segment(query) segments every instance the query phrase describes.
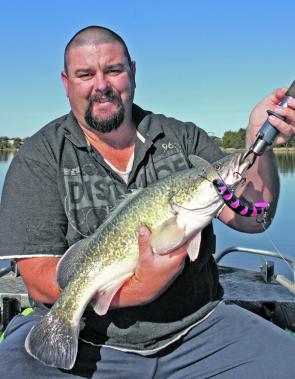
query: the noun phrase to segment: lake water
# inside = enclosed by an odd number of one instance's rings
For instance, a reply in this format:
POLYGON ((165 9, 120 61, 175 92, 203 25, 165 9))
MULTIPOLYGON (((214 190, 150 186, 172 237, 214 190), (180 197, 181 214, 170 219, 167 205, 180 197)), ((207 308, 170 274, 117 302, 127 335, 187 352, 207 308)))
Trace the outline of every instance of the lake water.
MULTIPOLYGON (((279 166, 281 185, 281 191, 276 216, 272 224, 268 230, 261 234, 246 234, 235 231, 227 227, 217 220, 214 220, 214 227, 217 238, 217 253, 228 247, 233 246, 247 247, 275 251, 295 257, 294 241, 295 231, 295 190, 295 153, 287 153, 285 154, 277 154, 277 158, 279 166)), ((242 267, 254 269, 258 268, 260 262, 259 257, 251 255, 230 254, 222 260, 222 264, 242 267)), ((12 153, 0 152, 0 192, 1 194, 4 179, 6 172, 13 157, 12 153)), ((286 263, 283 261, 272 259, 275 263, 275 271, 283 274, 291 279, 292 277, 290 270, 286 263)))

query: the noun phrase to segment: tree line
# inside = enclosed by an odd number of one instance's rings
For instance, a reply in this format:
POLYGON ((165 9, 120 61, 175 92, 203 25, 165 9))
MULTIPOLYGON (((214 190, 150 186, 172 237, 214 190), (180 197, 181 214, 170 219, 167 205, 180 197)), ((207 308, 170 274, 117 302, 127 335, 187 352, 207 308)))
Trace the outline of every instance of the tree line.
MULTIPOLYGON (((246 129, 241 128, 237 131, 226 131, 222 137, 218 137, 210 134, 210 138, 214 140, 221 148, 243 149, 245 146, 246 129)), ((1 137, 0 135, 0 150, 18 150, 25 140, 18 137, 14 138, 8 138, 7 136, 1 137)), ((293 140, 282 146, 283 147, 295 147, 295 138, 293 140)))
MULTIPOLYGON (((222 148, 228 148, 241 149, 245 148, 246 129, 242 128, 241 128, 237 131, 226 131, 223 136, 224 137, 210 136, 211 140, 212 139, 222 148)), ((295 138, 284 145, 279 146, 281 147, 295 147, 295 138)))
POLYGON ((14 138, 10 138, 6 136, 0 136, 0 150, 15 150, 19 149, 23 142, 23 140, 22 139, 18 137, 14 138))

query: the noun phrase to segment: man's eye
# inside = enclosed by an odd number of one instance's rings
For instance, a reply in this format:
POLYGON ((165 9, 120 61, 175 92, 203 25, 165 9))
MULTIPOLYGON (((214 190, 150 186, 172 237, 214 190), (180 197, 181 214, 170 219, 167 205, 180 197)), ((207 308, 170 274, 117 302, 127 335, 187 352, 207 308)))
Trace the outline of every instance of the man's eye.
POLYGON ((83 74, 79 74, 78 77, 82 79, 85 79, 93 77, 92 76, 92 74, 90 73, 81 73, 83 74))
POLYGON ((108 72, 108 74, 113 75, 117 75, 121 73, 123 71, 119 69, 109 69, 108 72))

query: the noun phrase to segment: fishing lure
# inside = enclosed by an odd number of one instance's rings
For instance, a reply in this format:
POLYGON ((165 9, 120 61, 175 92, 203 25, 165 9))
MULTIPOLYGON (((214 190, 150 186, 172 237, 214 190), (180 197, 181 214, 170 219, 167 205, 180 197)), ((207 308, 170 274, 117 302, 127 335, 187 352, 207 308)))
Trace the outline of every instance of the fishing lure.
POLYGON ((232 190, 222 181, 222 180, 218 179, 213 181, 213 184, 217 191, 222 197, 227 206, 231 209, 236 213, 242 216, 251 217, 261 217, 263 220, 256 222, 264 222, 267 212, 269 208, 269 203, 263 201, 254 203, 254 204, 244 202, 236 196, 232 190))

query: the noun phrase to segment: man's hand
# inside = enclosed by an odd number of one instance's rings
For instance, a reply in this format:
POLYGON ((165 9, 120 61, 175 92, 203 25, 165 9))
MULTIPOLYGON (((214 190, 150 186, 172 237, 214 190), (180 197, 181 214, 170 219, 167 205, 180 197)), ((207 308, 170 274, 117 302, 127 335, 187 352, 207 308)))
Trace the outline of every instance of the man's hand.
POLYGON ((134 275, 128 280, 124 284, 116 294, 113 299, 111 305, 113 307, 120 307, 137 305, 141 305, 150 302, 159 296, 173 281, 178 275, 181 272, 187 252, 186 245, 180 247, 165 255, 154 254, 149 241, 151 233, 149 231, 147 227, 141 227, 139 233, 139 261, 134 275))
POLYGON ((249 126, 247 132, 247 146, 253 143, 258 132, 267 118, 272 125, 277 128, 280 133, 275 142, 274 146, 278 145, 283 144, 289 141, 294 137, 295 133, 295 99, 291 98, 288 101, 288 107, 280 107, 279 104, 283 99, 288 89, 286 88, 281 88, 276 90, 269 96, 264 99, 259 103, 256 106, 251 113, 249 121, 249 126), (271 110, 281 115, 282 116, 286 117, 286 121, 283 121, 276 117, 267 115, 267 110, 271 110))

